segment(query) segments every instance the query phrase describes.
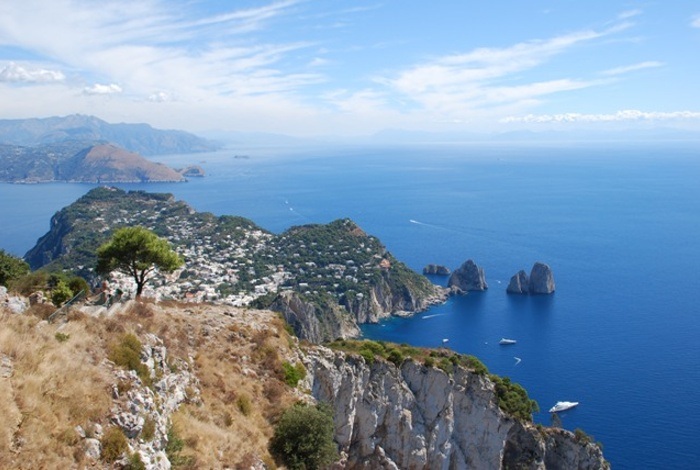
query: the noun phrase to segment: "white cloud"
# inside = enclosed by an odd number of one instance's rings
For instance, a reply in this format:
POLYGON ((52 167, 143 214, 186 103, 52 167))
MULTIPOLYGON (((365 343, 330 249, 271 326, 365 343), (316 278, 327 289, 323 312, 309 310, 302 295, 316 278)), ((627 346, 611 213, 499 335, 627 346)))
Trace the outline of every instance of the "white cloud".
POLYGON ((59 82, 65 80, 65 76, 62 72, 54 70, 50 70, 42 68, 28 67, 21 66, 13 62, 11 62, 0 71, 0 82, 33 83, 46 83, 59 82))
POLYGON ((624 66, 618 67, 601 72, 602 75, 609 75, 607 76, 619 75, 643 69, 661 67, 665 65, 661 62, 655 61, 646 61, 640 63, 624 66))
POLYGON ((563 54, 575 47, 616 33, 629 27, 630 23, 621 23, 605 30, 584 30, 543 40, 533 40, 501 48, 478 48, 462 54, 454 54, 437 58, 427 63, 419 64, 401 72, 394 78, 381 77, 376 80, 414 102, 441 115, 440 119, 460 119, 466 114, 473 114, 477 111, 506 107, 514 108, 532 106, 540 103, 540 98, 549 94, 603 85, 610 81, 597 79, 582 79, 556 76, 543 80, 528 80, 523 77, 524 72, 536 69, 558 55, 563 54))
POLYGON ((700 119, 700 112, 690 111, 662 112, 647 112, 636 110, 622 110, 615 113, 607 114, 592 114, 572 113, 550 114, 535 115, 531 114, 524 116, 510 116, 501 120, 502 123, 564 123, 587 122, 609 122, 632 121, 658 121, 681 120, 691 120, 700 119))
POLYGON ((634 17, 641 15, 644 11, 637 9, 633 9, 631 10, 623 11, 618 15, 618 19, 626 19, 634 17))
POLYGON ((698 14, 693 17, 691 22, 691 26, 696 28, 700 28, 700 14, 698 14))
POLYGON ((122 89, 119 85, 115 84, 105 84, 96 84, 84 88, 82 93, 89 95, 106 95, 117 94, 122 93, 122 89))
POLYGON ((152 94, 148 96, 148 101, 153 102, 160 103, 174 101, 174 100, 173 96, 169 93, 163 91, 159 91, 159 92, 152 93, 152 94))

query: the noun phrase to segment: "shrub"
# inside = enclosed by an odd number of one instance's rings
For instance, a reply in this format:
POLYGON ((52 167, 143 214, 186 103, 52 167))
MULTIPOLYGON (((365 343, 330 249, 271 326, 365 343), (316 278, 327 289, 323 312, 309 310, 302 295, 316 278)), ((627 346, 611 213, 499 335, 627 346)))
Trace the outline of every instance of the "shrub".
POLYGON ((428 356, 424 361, 424 365, 429 368, 432 368, 435 364, 433 357, 428 356))
POLYGON ((299 381, 303 379, 306 375, 306 370, 301 362, 294 365, 285 361, 282 365, 284 373, 284 382, 291 387, 296 387, 299 381))
POLYGON ((333 439, 334 428, 332 415, 329 409, 323 406, 312 406, 301 404, 296 404, 284 412, 276 426, 270 444, 270 453, 291 470, 302 470, 319 468, 328 465, 337 459, 338 455, 337 449, 333 439))
POLYGON ((0 285, 6 286, 15 280, 29 273, 30 269, 28 264, 21 259, 5 252, 4 250, 0 249, 0 285))
POLYGON ((148 416, 145 421, 140 434, 141 439, 142 439, 146 442, 152 441, 155 436, 156 425, 155 421, 152 417, 148 416))
POLYGON ((467 367, 471 368, 476 374, 481 375, 487 375, 488 371, 487 367, 477 358, 474 356, 468 355, 470 356, 466 356, 466 363, 467 367))
POLYGON ((62 343, 67 341, 70 337, 70 336, 71 335, 60 332, 56 332, 58 333, 55 333, 55 338, 58 342, 62 343))
POLYGON ((179 467, 185 467, 193 465, 194 461, 194 457, 190 456, 184 456, 180 455, 183 449, 185 444, 184 440, 180 437, 175 428, 171 425, 168 429, 167 436, 167 443, 165 449, 166 455, 172 466, 176 468, 179 467))
POLYGON ((136 452, 130 456, 128 464, 124 468, 127 470, 146 470, 146 467, 142 460, 139 452, 136 452))
POLYGON ((400 366, 402 362, 403 362, 405 358, 403 354, 397 349, 391 349, 388 354, 388 355, 387 359, 391 362, 395 364, 396 366, 400 366))
POLYGON ((140 357, 142 344, 134 334, 125 334, 118 343, 111 346, 109 354, 109 359, 117 365, 126 368, 130 370, 134 370, 144 383, 149 386, 151 379, 147 366, 141 362, 140 357))
POLYGON ((526 421, 532 421, 532 413, 539 410, 537 402, 529 398, 524 388, 516 383, 512 383, 508 377, 501 377, 494 375, 490 375, 490 379, 494 382, 499 407, 505 412, 516 418, 526 421))
POLYGON ((65 302, 69 300, 73 297, 73 293, 67 284, 63 280, 59 280, 56 284, 51 291, 51 299, 52 303, 58 307, 62 306, 65 302))
POLYGON ((372 365, 375 361, 375 355, 370 350, 366 349, 361 349, 360 351, 360 355, 364 358, 367 363, 367 364, 372 365))
POLYGON ((252 406, 250 398, 244 394, 240 394, 236 400, 236 405, 240 412, 245 416, 249 416, 252 411, 252 406))
POLYGON ((582 430, 583 429, 577 428, 574 430, 575 440, 578 442, 585 445, 591 443, 594 439, 582 430))
POLYGON ((128 441, 122 430, 118 427, 110 427, 104 434, 101 440, 102 451, 101 455, 103 460, 110 463, 116 461, 128 448, 128 441))

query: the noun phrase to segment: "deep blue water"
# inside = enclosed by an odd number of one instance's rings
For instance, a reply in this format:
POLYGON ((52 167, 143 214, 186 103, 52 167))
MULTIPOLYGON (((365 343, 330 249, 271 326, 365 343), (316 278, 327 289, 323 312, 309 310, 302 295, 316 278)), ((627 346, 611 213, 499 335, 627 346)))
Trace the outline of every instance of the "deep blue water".
MULTIPOLYGON (((453 269, 470 257, 485 269, 489 291, 453 299, 411 319, 396 319, 363 328, 367 337, 425 346, 439 346, 445 337, 453 349, 478 356, 492 372, 508 376, 523 385, 544 411, 535 416, 536 421, 549 424, 548 410, 558 400, 580 401, 579 407, 560 414, 565 428, 581 428, 604 444, 604 452, 615 468, 697 468, 700 456, 700 275, 700 146, 652 144, 619 146, 455 146, 311 149, 293 152, 250 148, 250 159, 232 159, 233 152, 160 158, 170 165, 199 162, 210 176, 184 184, 121 185, 126 188, 173 193, 199 210, 246 216, 275 233, 294 225, 350 217, 369 233, 378 236, 393 254, 419 272, 428 263, 444 264, 453 269), (520 269, 528 271, 536 260, 552 266, 558 291, 551 297, 515 297, 504 294, 510 276, 520 269), (516 346, 498 346, 500 337, 516 338, 516 346)), ((49 228, 49 216, 90 189, 91 185, 52 184, 27 186, 0 184, 0 248, 22 255, 49 228)))

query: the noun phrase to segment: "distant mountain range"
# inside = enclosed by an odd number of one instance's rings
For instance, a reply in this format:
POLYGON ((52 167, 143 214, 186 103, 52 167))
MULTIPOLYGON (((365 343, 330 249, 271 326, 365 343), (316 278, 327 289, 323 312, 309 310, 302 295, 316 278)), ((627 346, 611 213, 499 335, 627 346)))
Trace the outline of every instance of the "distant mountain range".
POLYGON ((65 117, 54 117, 42 119, 0 120, 0 181, 29 183, 59 181, 103 183, 124 182, 159 182, 185 181, 183 174, 190 176, 203 176, 201 169, 187 168, 181 171, 174 170, 162 164, 151 162, 140 155, 149 155, 211 151, 218 148, 217 144, 189 133, 181 131, 155 129, 146 124, 110 124, 92 116, 72 115, 65 117))
POLYGON ((108 123, 96 117, 76 114, 63 117, 58 117, 6 120, 0 120, 0 143, 19 146, 42 146, 74 141, 111 143, 130 151, 145 155, 204 152, 218 149, 220 145, 184 131, 155 129, 147 124, 108 123))

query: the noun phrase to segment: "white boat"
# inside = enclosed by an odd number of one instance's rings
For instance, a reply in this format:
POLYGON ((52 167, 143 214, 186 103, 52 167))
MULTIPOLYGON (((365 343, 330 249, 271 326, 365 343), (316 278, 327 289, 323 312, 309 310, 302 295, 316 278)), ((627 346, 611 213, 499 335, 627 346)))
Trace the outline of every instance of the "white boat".
POLYGON ((554 407, 550 408, 549 412, 554 413, 567 410, 577 406, 579 402, 560 401, 556 403, 554 407))
POLYGON ((507 345, 516 344, 517 342, 516 340, 512 339, 502 338, 499 342, 500 345, 507 345))

